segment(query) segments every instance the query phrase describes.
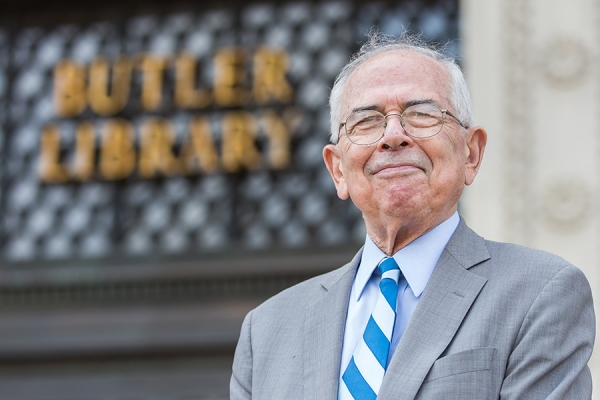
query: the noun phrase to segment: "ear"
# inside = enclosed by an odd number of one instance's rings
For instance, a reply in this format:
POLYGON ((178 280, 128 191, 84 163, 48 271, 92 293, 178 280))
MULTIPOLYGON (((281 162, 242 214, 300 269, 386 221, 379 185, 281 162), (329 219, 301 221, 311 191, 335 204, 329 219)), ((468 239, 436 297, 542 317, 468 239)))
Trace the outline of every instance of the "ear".
POLYGON ((480 167, 487 141, 487 133, 483 127, 476 126, 468 129, 466 144, 465 183, 466 185, 470 185, 474 180, 480 167))
POLYGON ((336 145, 328 144, 323 150, 323 158, 326 166, 332 178, 337 191, 337 194, 340 199, 345 200, 349 197, 349 194, 343 171, 339 149, 336 145))

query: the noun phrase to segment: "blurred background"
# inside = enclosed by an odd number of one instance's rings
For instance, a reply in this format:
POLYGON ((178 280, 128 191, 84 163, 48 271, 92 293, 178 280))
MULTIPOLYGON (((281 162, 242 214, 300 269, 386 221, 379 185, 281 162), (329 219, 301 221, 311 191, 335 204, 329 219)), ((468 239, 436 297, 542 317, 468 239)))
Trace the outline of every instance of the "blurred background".
MULTIPOLYGON (((320 154, 328 139, 328 96, 333 80, 372 27, 395 36, 407 28, 444 47, 465 69, 472 93, 475 121, 488 129, 489 142, 480 176, 461 199, 460 210, 469 225, 488 239, 515 242, 556 252, 583 269, 597 293, 600 234, 598 199, 600 140, 600 92, 597 53, 599 3, 580 0, 553 4, 540 0, 267 1, 107 1, 91 4, 69 0, 0 0, 0 399, 102 400, 227 399, 233 353, 244 314, 268 297, 300 281, 347 263, 365 240, 361 214, 349 202, 339 201, 320 154)), ((596 377, 600 372, 595 356, 590 364, 596 377)))

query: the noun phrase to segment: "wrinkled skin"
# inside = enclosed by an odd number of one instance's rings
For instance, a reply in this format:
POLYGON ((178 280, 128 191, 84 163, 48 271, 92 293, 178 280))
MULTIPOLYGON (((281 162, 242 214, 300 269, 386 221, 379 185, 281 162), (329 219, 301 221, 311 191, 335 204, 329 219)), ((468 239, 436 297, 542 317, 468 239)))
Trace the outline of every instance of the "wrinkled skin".
MULTIPOLYGON (((344 200, 350 197, 363 214, 369 236, 386 254, 391 255, 448 218, 456 211, 459 198, 465 185, 472 183, 479 169, 487 139, 486 131, 480 127, 463 128, 453 118, 446 116, 442 131, 432 138, 416 139, 408 136, 402 128, 399 117, 389 116, 383 139, 372 145, 356 145, 349 141, 342 128, 338 144, 326 146, 323 151, 324 161, 333 179, 339 197, 344 200)), ((360 66, 350 76, 345 88, 342 103, 342 120, 346 119, 353 110, 366 107, 374 109, 384 114, 401 113, 413 102, 428 101, 455 114, 449 99, 449 75, 445 68, 435 60, 418 53, 397 50, 377 55, 360 66)))

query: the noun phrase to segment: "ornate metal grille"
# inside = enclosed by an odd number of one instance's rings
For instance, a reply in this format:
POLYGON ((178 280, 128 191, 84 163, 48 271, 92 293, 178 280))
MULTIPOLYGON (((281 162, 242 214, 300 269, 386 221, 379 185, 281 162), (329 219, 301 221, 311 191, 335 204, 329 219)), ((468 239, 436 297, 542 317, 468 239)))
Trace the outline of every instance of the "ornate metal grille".
MULTIPOLYGON (((320 155, 328 136, 328 96, 334 77, 373 25, 390 34, 399 34, 403 26, 419 31, 432 40, 443 43, 457 38, 457 1, 430 1, 416 1, 355 3, 351 1, 274 3, 259 3, 204 10, 191 5, 179 11, 141 12, 120 19, 38 26, 0 27, 0 129, 1 196, 0 249, 3 262, 129 257, 153 255, 170 256, 226 252, 232 248, 247 250, 328 247, 362 242, 365 234, 361 216, 350 202, 339 202, 320 155), (72 117, 57 116, 53 97, 57 65, 65 59, 89 67, 101 56, 112 66, 123 54, 131 60, 150 55, 172 60, 186 51, 196 62, 196 86, 213 88, 216 73, 215 58, 221 49, 244 48, 250 60, 264 46, 283 50, 289 61, 285 77, 293 92, 289 101, 248 102, 237 106, 210 105, 194 109, 177 108, 173 95, 176 77, 172 64, 160 70, 163 83, 161 104, 150 111, 144 109, 142 74, 132 74, 131 91, 124 107, 112 116, 101 116, 89 107, 72 117), (215 170, 145 176, 138 169, 118 180, 104 179, 99 171, 103 128, 109 120, 120 119, 134 126, 134 151, 139 152, 143 121, 160 117, 173 125, 172 155, 177 156, 188 140, 191 120, 199 116, 208 121, 219 158, 225 150, 223 132, 228 114, 243 110, 259 125, 266 114, 285 124, 289 140, 289 162, 282 169, 269 164, 268 132, 259 126, 254 143, 261 159, 258 168, 240 167, 229 172, 221 159, 215 170), (91 175, 78 180, 71 177, 59 183, 44 183, 39 173, 43 132, 49 124, 55 124, 60 140, 56 151, 58 162, 70 171, 77 157, 78 133, 84 121, 92 125, 95 162, 91 175)), ((450 42, 446 50, 456 55, 457 42, 450 42)), ((248 60, 247 73, 255 67, 248 60)))

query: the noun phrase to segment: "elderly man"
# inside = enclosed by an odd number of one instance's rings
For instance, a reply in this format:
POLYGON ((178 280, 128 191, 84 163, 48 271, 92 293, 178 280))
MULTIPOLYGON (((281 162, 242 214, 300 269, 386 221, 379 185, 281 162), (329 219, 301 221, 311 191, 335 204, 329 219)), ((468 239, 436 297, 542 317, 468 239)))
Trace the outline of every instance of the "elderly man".
POLYGON ((514 245, 486 241, 468 228, 456 210, 464 186, 472 183, 479 169, 486 144, 486 130, 472 125, 469 95, 463 75, 456 64, 439 53, 409 39, 389 40, 375 34, 338 76, 331 95, 331 143, 324 148, 323 157, 341 199, 350 198, 363 214, 367 232, 365 245, 348 265, 285 290, 249 313, 244 322, 235 355, 231 385, 231 399, 461 399, 590 399, 591 377, 587 364, 594 343, 595 321, 590 288, 582 272, 558 256, 514 245))

